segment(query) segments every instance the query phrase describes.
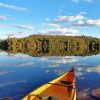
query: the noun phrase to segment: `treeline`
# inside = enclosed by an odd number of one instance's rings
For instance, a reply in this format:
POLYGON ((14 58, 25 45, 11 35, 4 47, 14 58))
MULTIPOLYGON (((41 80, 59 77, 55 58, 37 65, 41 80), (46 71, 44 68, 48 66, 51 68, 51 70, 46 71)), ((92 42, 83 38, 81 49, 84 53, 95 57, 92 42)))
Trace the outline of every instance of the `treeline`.
POLYGON ((19 53, 24 53, 35 56, 52 55, 80 55, 84 54, 83 55, 87 54, 92 53, 96 54, 99 53, 100 49, 100 39, 91 37, 81 36, 55 36, 39 35, 34 35, 24 38, 16 39, 18 38, 11 38, 7 40, 8 46, 8 51, 11 53, 16 53, 21 52, 19 53))
POLYGON ((100 39, 91 37, 81 36, 55 36, 39 35, 32 35, 34 36, 30 36, 25 38, 18 39, 16 38, 12 38, 7 40, 8 44, 8 47, 12 47, 11 46, 21 49, 20 48, 24 47, 26 48, 30 48, 31 45, 34 49, 35 48, 38 46, 45 47, 49 47, 47 46, 52 47, 64 46, 62 47, 70 46, 80 46, 85 47, 90 46, 88 47, 98 46, 99 48, 100 44, 100 39))
POLYGON ((7 50, 8 48, 8 44, 7 40, 4 40, 0 39, 0 50, 2 51, 3 50, 7 50))

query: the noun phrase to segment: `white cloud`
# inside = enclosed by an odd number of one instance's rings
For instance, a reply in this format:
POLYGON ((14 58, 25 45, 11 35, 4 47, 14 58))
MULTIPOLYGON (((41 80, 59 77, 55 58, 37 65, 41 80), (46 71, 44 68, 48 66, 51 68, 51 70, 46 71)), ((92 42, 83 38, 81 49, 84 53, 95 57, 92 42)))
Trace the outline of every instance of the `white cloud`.
POLYGON ((100 26, 100 19, 92 20, 94 19, 89 19, 88 21, 87 19, 87 24, 91 25, 92 27, 92 25, 95 26, 100 26))
POLYGON ((0 28, 7 28, 8 26, 9 25, 0 24, 0 28))
POLYGON ((84 22, 83 20, 80 21, 78 21, 78 25, 79 23, 80 25, 85 23, 84 22))
POLYGON ((50 18, 46 18, 45 21, 48 21, 46 22, 50 21, 50 18))
POLYGON ((94 1, 92 0, 84 0, 87 2, 92 3, 94 1))
POLYGON ((80 14, 79 14, 75 16, 62 16, 62 15, 57 17, 55 20, 55 22, 66 22, 79 21, 84 19, 84 16, 80 14))
POLYGON ((86 12, 82 11, 78 14, 81 14, 82 15, 86 14, 86 12))
POLYGON ((7 17, 3 16, 0 16, 0 20, 7 20, 7 17))
POLYGON ((100 27, 100 19, 89 19, 85 21, 78 21, 78 23, 71 26, 78 26, 81 27, 79 26, 84 27, 90 26, 88 27, 93 26, 95 26, 100 27))
POLYGON ((53 27, 60 27, 60 25, 58 24, 56 24, 52 23, 54 24, 49 24, 46 26, 53 27))
POLYGON ((72 0, 71 2, 75 3, 79 3, 79 0, 72 0))
POLYGON ((17 28, 22 29, 34 29, 34 26, 32 25, 15 25, 17 28))
POLYGON ((1 2, 0 3, 0 7, 9 8, 10 9, 23 11, 27 11, 27 8, 14 6, 15 5, 11 5, 1 2))
POLYGON ((57 35, 78 35, 79 34, 79 30, 67 28, 54 28, 56 29, 52 29, 42 30, 38 33, 43 34, 57 35))
POLYGON ((4 36, 7 36, 5 38, 11 37, 11 38, 15 37, 20 38, 29 37, 27 36, 35 34, 34 31, 35 30, 29 29, 25 29, 27 28, 23 29, 25 28, 20 28, 24 30, 16 31, 12 31, 5 34, 4 36))
MULTIPOLYGON (((72 3, 78 3, 82 0, 71 0, 72 3)), ((84 0, 84 2, 92 3, 94 1, 92 0, 84 0)))

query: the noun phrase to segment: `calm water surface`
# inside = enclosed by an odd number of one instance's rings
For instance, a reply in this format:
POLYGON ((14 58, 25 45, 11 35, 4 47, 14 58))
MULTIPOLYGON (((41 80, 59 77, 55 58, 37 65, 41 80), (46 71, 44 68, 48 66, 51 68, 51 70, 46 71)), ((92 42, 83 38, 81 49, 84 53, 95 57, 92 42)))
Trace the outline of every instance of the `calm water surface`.
POLYGON ((77 56, 78 57, 72 56, 65 56, 39 57, 33 57, 28 55, 22 54, 9 55, 8 53, 4 52, 0 52, 0 98, 7 97, 11 97, 15 100, 21 100, 26 94, 40 86, 49 81, 61 75, 67 71, 73 66, 75 67, 76 80, 77 90, 77 98, 80 98, 80 96, 84 96, 89 99, 92 100, 92 99, 94 100, 96 99, 91 96, 92 95, 91 92, 93 89, 100 88, 100 55, 87 56, 83 57, 77 56))

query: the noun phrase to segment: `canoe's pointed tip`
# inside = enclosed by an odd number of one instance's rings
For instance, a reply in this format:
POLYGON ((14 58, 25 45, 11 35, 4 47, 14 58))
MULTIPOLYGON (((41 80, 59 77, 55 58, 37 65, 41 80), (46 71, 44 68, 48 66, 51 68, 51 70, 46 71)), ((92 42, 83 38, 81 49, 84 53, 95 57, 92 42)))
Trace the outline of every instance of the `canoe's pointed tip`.
POLYGON ((74 72, 74 67, 73 67, 68 71, 70 72, 74 72))

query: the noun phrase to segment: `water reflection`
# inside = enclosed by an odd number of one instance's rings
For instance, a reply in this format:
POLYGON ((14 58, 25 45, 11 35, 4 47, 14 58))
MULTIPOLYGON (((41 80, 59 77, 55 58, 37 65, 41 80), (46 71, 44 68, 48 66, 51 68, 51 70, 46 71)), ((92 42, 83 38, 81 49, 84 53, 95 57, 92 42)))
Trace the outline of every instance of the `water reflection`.
POLYGON ((27 54, 31 56, 88 56, 95 55, 100 53, 100 48, 98 47, 89 47, 77 46, 79 47, 75 46, 68 46, 64 47, 62 46, 44 47, 39 46, 34 49, 33 47, 28 48, 24 48, 20 49, 16 47, 16 49, 14 46, 10 46, 12 47, 9 47, 7 51, 8 51, 9 54, 15 54, 20 53, 27 54))
POLYGON ((77 86, 79 86, 77 89, 77 91, 79 91, 77 94, 78 99, 80 100, 81 99, 88 100, 89 98, 89 100, 94 99, 98 98, 96 96, 95 98, 91 96, 93 95, 92 92, 95 88, 100 88, 100 83, 99 85, 100 80, 99 75, 100 77, 100 65, 96 66, 91 66, 83 65, 81 66, 77 66, 76 70, 76 74, 77 86))
POLYGON ((77 56, 54 56, 48 57, 50 56, 40 57, 34 57, 24 54, 16 53, 18 54, 9 54, 5 52, 1 52, 0 55, 0 98, 7 97, 11 97, 15 100, 21 100, 26 94, 40 86, 49 81, 61 75, 71 68, 73 65, 75 68, 76 79, 77 91, 77 99, 82 100, 82 97, 84 100, 89 99, 94 99, 94 97, 92 95, 93 88, 94 89, 100 88, 100 67, 100 63, 99 58, 100 60, 100 55, 96 55, 83 57, 77 56))

